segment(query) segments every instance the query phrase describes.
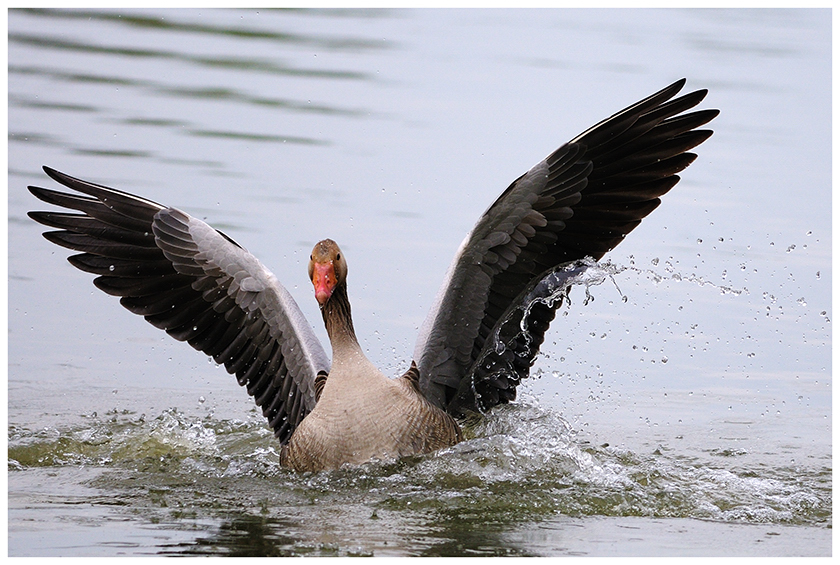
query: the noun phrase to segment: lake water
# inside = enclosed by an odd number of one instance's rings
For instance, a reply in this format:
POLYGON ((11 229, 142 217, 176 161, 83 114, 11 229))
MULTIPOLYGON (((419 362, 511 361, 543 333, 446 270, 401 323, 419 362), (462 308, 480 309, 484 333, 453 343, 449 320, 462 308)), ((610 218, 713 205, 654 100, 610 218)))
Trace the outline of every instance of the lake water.
POLYGON ((420 555, 829 556, 832 548, 831 223, 831 12, 827 10, 417 10, 208 10, 8 11, 8 553, 13 556, 224 555, 420 555), (682 77, 710 93, 702 105, 722 110, 696 160, 662 205, 604 261, 618 274, 587 290, 575 288, 547 335, 543 352, 515 404, 496 410, 471 431, 472 439, 436 455, 301 476, 278 467, 278 447, 247 395, 223 369, 124 310, 64 260, 69 253, 47 242, 25 212, 45 207, 28 193, 26 185, 55 186, 39 169, 45 165, 186 210, 226 232, 272 268, 326 339, 304 270, 312 244, 325 236, 339 241, 350 263, 349 291, 359 338, 372 361, 394 376, 406 369, 420 325, 459 243, 481 213, 514 178, 591 124, 682 77))

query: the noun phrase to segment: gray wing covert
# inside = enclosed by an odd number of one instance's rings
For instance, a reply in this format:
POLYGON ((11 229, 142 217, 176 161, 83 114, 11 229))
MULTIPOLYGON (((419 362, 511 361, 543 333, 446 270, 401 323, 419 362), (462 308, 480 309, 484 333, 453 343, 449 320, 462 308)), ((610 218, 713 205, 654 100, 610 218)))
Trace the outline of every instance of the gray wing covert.
POLYGON ((252 255, 228 237, 188 214, 117 190, 83 181, 45 167, 47 174, 60 183, 88 196, 29 186, 33 195, 46 202, 83 213, 30 212, 30 217, 42 224, 62 230, 45 232, 44 236, 54 243, 83 253, 69 257, 71 264, 84 271, 98 275, 93 283, 106 293, 121 297, 120 304, 180 341, 185 341, 226 367, 254 399, 282 444, 286 442, 300 421, 313 409, 316 401, 315 378, 330 371, 328 358, 293 298, 269 271, 252 255))

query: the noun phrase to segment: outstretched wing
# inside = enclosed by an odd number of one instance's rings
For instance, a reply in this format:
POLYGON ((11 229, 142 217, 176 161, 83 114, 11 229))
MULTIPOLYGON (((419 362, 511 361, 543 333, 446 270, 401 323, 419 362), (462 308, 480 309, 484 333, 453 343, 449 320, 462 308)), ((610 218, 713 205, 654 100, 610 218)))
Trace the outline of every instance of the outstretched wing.
POLYGON ((45 172, 53 179, 83 195, 29 186, 29 190, 44 202, 82 212, 29 212, 30 217, 41 224, 60 229, 43 233, 47 240, 82 253, 68 257, 71 264, 84 271, 98 275, 93 284, 108 294, 118 296, 122 305, 178 340, 185 341, 223 365, 254 398, 282 444, 316 404, 316 377, 329 371, 329 360, 292 296, 256 258, 225 235, 185 213, 121 191, 83 181, 44 166, 45 172))
POLYGON ((705 89, 673 99, 685 84, 685 78, 606 119, 556 150, 518 179, 489 207, 463 242, 452 263, 435 304, 422 328, 414 354, 420 373, 420 388, 430 401, 456 415, 467 411, 484 410, 513 399, 520 379, 527 376, 559 301, 546 299, 578 272, 572 262, 589 257, 597 260, 621 242, 626 235, 660 204, 659 198, 679 181, 677 174, 697 157, 688 151, 706 140, 713 131, 695 129, 715 118, 719 110, 704 110, 682 114, 705 98, 705 89))

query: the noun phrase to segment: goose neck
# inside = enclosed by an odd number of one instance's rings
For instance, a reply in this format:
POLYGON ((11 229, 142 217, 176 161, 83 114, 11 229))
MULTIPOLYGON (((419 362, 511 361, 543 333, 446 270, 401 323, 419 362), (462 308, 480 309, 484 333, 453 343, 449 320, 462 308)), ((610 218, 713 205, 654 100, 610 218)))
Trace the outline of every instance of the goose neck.
POLYGON ((348 299, 345 285, 339 285, 335 289, 331 297, 321 309, 325 325, 334 353, 337 353, 348 348, 359 349, 358 343, 352 320, 350 304, 348 299))

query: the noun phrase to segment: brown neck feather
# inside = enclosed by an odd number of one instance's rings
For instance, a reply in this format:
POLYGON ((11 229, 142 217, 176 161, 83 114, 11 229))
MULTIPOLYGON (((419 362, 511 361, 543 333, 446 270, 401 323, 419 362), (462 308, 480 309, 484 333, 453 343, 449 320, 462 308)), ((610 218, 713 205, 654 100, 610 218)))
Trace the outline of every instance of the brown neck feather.
POLYGON ((321 309, 322 314, 327 332, 334 350, 336 345, 350 342, 358 347, 358 342, 355 333, 352 320, 350 303, 347 294, 346 283, 339 283, 335 288, 330 298, 321 309))

